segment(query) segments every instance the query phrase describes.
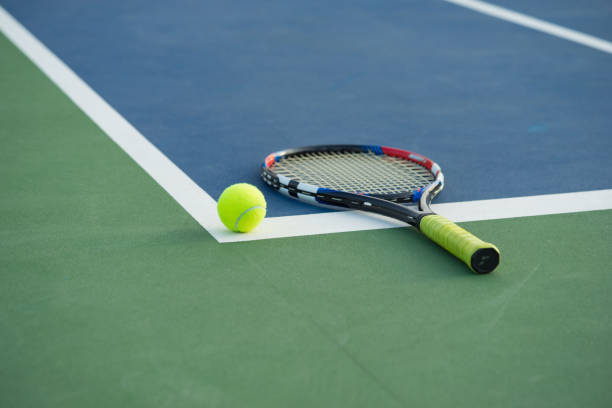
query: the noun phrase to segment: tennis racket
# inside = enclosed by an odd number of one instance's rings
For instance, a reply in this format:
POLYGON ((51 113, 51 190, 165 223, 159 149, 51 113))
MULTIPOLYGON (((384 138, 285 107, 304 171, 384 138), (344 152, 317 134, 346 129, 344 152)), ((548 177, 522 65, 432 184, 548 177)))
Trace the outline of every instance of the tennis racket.
POLYGON ((431 201, 444 187, 444 177, 438 164, 419 154, 404 150, 382 146, 366 145, 319 145, 285 150, 268 155, 262 165, 261 176, 270 187, 288 196, 307 203, 367 211, 391 217, 414 226, 429 238, 467 264, 473 272, 481 274, 492 272, 499 264, 500 256, 499 250, 492 244, 486 243, 442 216, 435 214, 430 208, 431 201))

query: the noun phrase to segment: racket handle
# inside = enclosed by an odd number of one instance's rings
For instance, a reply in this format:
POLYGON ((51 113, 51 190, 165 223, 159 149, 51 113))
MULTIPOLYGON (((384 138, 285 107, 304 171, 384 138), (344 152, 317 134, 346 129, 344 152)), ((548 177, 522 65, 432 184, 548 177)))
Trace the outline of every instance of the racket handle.
POLYGON ((436 214, 429 214, 420 219, 419 229, 429 238, 467 264, 473 272, 481 274, 492 272, 499 265, 500 256, 499 249, 492 244, 485 242, 475 236, 444 217, 436 214))

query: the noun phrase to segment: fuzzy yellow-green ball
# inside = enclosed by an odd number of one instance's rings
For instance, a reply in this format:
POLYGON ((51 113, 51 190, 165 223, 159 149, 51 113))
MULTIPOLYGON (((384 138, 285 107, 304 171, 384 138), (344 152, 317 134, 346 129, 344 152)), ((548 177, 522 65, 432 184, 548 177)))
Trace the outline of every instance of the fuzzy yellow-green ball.
POLYGON ((258 188, 252 185, 245 183, 237 183, 226 188, 218 199, 217 208, 219 216, 224 225, 229 229, 236 232, 248 232, 254 229, 264 219, 266 212, 266 202, 264 196, 258 188))

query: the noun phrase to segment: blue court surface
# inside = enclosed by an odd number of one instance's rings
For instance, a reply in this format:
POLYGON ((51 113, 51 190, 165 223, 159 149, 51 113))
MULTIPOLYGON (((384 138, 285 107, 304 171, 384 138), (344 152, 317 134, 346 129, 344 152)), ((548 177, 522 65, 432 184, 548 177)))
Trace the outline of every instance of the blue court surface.
MULTIPOLYGON (((610 54, 482 14, 444 1, 326 2, 269 1, 265 2, 189 1, 177 5, 158 1, 42 2, 8 0, 4 7, 214 199, 228 185, 242 180, 263 188, 269 204, 269 216, 291 215, 322 211, 276 196, 259 180, 258 167, 268 153, 295 146, 333 143, 380 144, 408 149, 431 157, 442 166, 448 183, 438 202, 453 202, 606 189, 612 188, 612 87, 610 54)), ((611 3, 591 0, 588 10, 572 1, 543 1, 536 6, 523 1, 526 11, 578 29, 589 30, 604 38, 612 38, 611 3)))
POLYGON ((0 9, 0 407, 533 407, 612 407, 612 109, 612 1, 445 0, 308 1, 2 0, 0 9), (260 179, 260 167, 268 154, 289 148, 320 144, 384 145, 421 153, 442 166, 446 184, 433 209, 500 248, 501 264, 493 273, 477 275, 417 231, 398 221, 356 211, 333 211, 304 204, 276 193, 260 179), (261 188, 267 202, 267 216, 255 231, 244 234, 230 232, 219 221, 215 202, 226 187, 241 181, 261 188))

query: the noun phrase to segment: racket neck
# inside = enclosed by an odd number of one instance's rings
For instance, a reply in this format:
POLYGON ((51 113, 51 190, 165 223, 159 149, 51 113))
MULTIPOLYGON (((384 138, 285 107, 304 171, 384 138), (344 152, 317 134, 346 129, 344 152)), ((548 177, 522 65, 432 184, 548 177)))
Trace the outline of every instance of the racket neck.
POLYGON ((421 218, 426 215, 431 214, 431 212, 423 213, 409 207, 374 197, 336 191, 328 194, 324 192, 317 193, 317 200, 322 203, 336 206, 340 206, 352 209, 370 212, 390 217, 409 224, 418 228, 419 223, 421 218))

